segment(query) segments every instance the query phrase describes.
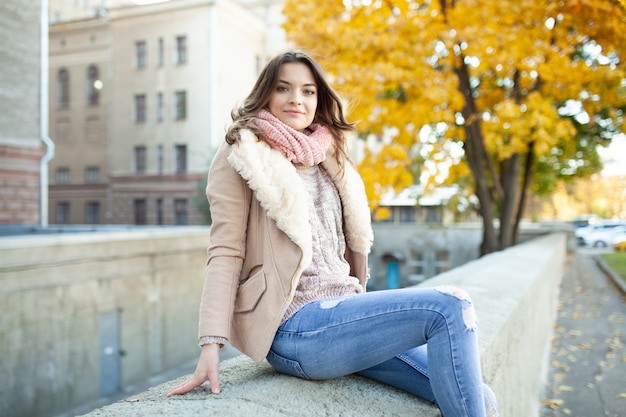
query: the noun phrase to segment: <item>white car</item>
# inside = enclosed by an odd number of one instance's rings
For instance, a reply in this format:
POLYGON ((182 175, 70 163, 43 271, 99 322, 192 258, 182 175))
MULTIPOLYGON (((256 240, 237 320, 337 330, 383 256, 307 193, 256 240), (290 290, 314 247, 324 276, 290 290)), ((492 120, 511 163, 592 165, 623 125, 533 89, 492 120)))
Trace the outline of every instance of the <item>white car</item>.
POLYGON ((612 237, 612 244, 615 249, 619 247, 622 251, 626 251, 626 227, 622 230, 618 230, 612 237))
POLYGON ((600 230, 605 230, 606 225, 605 227, 604 223, 598 223, 586 226, 575 229, 575 235, 577 239, 579 245, 582 246, 585 244, 585 236, 590 233, 600 230))
POLYGON ((587 246, 598 247, 606 247, 611 246, 616 235, 626 232, 626 224, 622 223, 604 223, 604 227, 596 228, 580 235, 578 239, 582 239, 582 244, 587 246))

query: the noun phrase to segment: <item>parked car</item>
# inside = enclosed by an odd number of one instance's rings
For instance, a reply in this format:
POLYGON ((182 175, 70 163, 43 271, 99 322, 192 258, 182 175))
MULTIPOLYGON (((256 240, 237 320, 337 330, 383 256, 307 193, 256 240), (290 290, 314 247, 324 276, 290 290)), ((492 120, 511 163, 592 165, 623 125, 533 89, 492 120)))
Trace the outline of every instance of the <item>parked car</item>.
POLYGON ((624 252, 626 252, 626 240, 623 240, 616 243, 614 243, 613 247, 615 251, 624 252))
POLYGON ((614 250, 624 252, 626 252, 626 231, 622 231, 624 232, 619 232, 614 235, 613 240, 613 245, 614 250))
POLYGON ((583 245, 586 243, 586 239, 585 239, 588 234, 595 233, 608 230, 617 227, 622 226, 626 226, 626 220, 624 221, 605 220, 586 226, 575 229, 575 235, 577 238, 579 245, 583 245))
POLYGON ((582 243, 584 245, 594 247, 608 247, 612 245, 614 238, 617 234, 626 232, 626 223, 605 223, 602 225, 594 225, 593 229, 586 232, 581 235, 582 243), (595 227, 596 226, 605 226, 603 227, 595 227))

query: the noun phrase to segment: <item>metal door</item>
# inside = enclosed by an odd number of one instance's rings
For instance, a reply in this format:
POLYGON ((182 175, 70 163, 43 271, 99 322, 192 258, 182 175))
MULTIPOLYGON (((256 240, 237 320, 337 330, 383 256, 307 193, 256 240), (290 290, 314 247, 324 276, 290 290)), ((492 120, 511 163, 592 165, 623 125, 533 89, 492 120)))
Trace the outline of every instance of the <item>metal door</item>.
POLYGON ((105 396, 115 393, 121 389, 121 366, 120 359, 121 355, 120 336, 120 311, 100 314, 100 395, 105 396))

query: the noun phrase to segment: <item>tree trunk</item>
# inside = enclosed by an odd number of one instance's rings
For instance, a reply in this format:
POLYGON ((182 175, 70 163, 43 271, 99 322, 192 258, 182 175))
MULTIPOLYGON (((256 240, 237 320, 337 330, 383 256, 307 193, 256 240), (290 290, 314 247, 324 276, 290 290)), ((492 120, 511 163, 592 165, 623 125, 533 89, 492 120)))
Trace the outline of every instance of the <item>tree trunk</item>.
POLYGON ((518 181, 520 169, 520 155, 517 153, 512 155, 509 159, 502 162, 501 167, 502 188, 504 193, 504 197, 501 203, 500 214, 499 249, 504 249, 513 245, 513 239, 515 235, 513 229, 514 223, 513 219, 515 210, 518 191, 518 181))
POLYGON ((529 147, 524 166, 524 174, 516 216, 515 223, 513 231, 512 244, 516 244, 518 239, 520 226, 523 213, 526 202, 532 174, 532 168, 534 164, 534 141, 529 143, 529 147))
POLYGON ((462 110, 462 114, 465 120, 464 129, 466 138, 465 139, 464 147, 469 165, 474 177, 477 197, 480 203, 479 212, 483 220, 483 240, 481 244, 480 252, 481 256, 498 250, 498 242, 493 222, 493 205, 485 170, 485 164, 484 155, 486 155, 481 129, 479 123, 480 119, 472 92, 469 76, 469 72, 462 56, 459 59, 459 66, 456 71, 459 81, 459 90, 463 95, 465 103, 462 110))

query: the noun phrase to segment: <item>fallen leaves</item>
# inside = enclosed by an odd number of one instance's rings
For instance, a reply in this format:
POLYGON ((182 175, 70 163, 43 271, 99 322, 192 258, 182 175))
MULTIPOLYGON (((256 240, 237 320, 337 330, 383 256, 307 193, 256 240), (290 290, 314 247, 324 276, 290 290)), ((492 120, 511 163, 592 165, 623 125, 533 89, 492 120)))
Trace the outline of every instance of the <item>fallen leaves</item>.
POLYGON ((561 399, 540 399, 541 403, 545 405, 547 407, 554 410, 558 409, 558 407, 562 405, 564 401, 561 399))
POLYGON ((626 315, 622 304, 615 302, 610 298, 614 293, 607 291, 601 284, 605 281, 596 281, 596 276, 582 268, 571 278, 585 283, 570 287, 564 286, 559 305, 558 318, 553 327, 550 364, 551 372, 548 390, 544 393, 545 399, 540 400, 543 407, 541 417, 556 417, 601 415, 623 415, 618 410, 623 410, 626 403, 626 394, 619 381, 626 362, 626 315), (602 397, 604 401, 601 405, 593 402, 602 397), (588 405, 590 410, 588 414, 582 411, 588 405), (598 412, 603 409, 604 414, 598 412))

